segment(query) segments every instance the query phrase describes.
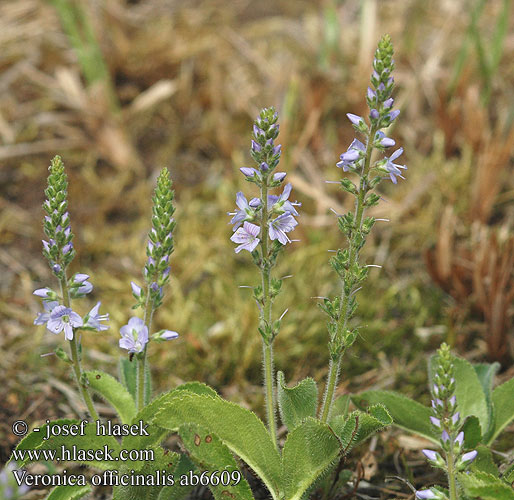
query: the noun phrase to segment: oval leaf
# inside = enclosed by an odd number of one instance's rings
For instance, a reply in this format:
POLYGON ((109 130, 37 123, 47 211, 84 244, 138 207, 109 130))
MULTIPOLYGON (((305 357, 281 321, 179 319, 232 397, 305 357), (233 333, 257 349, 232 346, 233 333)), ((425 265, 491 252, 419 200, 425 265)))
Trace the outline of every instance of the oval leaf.
POLYGON ((116 410, 122 422, 129 425, 136 414, 136 408, 134 400, 129 392, 120 382, 110 375, 100 371, 89 371, 84 373, 87 378, 90 389, 97 393, 110 404, 116 410))
POLYGON ((153 424, 172 431, 177 431, 179 427, 185 423, 200 424, 218 436, 225 445, 244 460, 261 478, 274 498, 278 498, 281 480, 280 471, 280 456, 273 444, 270 436, 264 425, 255 414, 246 409, 217 397, 193 394, 183 390, 182 394, 176 393, 160 406, 160 409, 152 420, 153 424))
POLYGON ((313 378, 307 378, 303 380, 293 388, 287 388, 283 372, 279 371, 277 375, 277 395, 279 411, 282 421, 289 431, 291 431, 304 420, 308 417, 315 417, 318 403, 318 391, 316 383, 313 378))
POLYGON ((285 500, 300 500, 304 494, 337 458, 341 449, 339 441, 328 425, 322 423, 318 420, 309 418, 288 434, 282 453, 282 461, 285 496, 285 500))
POLYGON ((376 390, 378 391, 368 391, 352 397, 352 401, 361 409, 366 409, 368 405, 379 404, 383 404, 387 409, 393 420, 393 425, 414 433, 418 434, 436 443, 440 442, 439 441, 428 418, 433 414, 430 409, 411 399, 401 394, 391 391, 376 390))
POLYGON ((77 500, 89 493, 92 489, 89 485, 81 486, 61 486, 63 485, 55 487, 46 498, 46 500, 77 500))
MULTIPOLYGON (((252 492, 248 483, 240 471, 238 466, 230 451, 215 434, 196 424, 184 424, 179 429, 179 435, 189 453, 191 458, 201 472, 205 471, 211 474, 215 471, 217 475, 216 480, 219 481, 223 478, 222 474, 225 470, 229 475, 229 484, 209 484, 209 488, 216 500, 223 500, 230 498, 241 500, 254 500, 252 492), (240 473, 240 479, 236 484, 232 484, 231 478, 230 474, 237 471, 240 473)), ((211 479, 210 483, 215 482, 211 479)))
POLYGON ((494 431, 491 435, 487 444, 491 444, 508 424, 514 419, 514 378, 511 378, 510 380, 499 386, 494 389, 492 398, 493 402, 495 420, 494 425, 494 431))

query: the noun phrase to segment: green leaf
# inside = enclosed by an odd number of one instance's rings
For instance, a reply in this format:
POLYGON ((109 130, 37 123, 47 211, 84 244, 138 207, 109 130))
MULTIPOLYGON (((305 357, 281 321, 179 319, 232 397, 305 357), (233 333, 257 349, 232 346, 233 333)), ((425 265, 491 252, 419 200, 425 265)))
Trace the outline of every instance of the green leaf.
MULTIPOLYGON (((18 444, 15 449, 18 450, 34 450, 40 447, 44 441, 44 437, 46 437, 46 431, 47 423, 39 428, 39 431, 32 431, 21 440, 18 444)), ((61 419, 50 422, 53 424, 61 425, 66 424, 70 425, 73 424, 79 424, 81 421, 74 419, 61 419)), ((8 462, 15 461, 19 467, 23 467, 25 464, 29 463, 28 456, 24 459, 18 458, 16 461, 12 454, 8 462)))
POLYGON ((131 395, 134 401, 136 399, 137 385, 137 362, 132 362, 126 358, 120 358, 119 365, 120 379, 123 384, 131 395))
POLYGON ((482 438, 482 434, 480 424, 478 418, 474 416, 470 416, 465 419, 462 429, 461 429, 464 433, 465 438, 464 445, 466 449, 473 449, 481 442, 482 438))
POLYGON ((488 473, 496 477, 500 475, 497 467, 494 462, 491 450, 486 446, 480 445, 475 448, 478 452, 477 456, 473 462, 471 466, 471 471, 476 472, 483 472, 488 473))
POLYGON ((188 382, 181 385, 175 388, 174 391, 187 391, 196 394, 201 395, 205 395, 215 397, 219 397, 216 391, 207 385, 199 382, 194 381, 192 382, 188 382))
POLYGON ((84 373, 87 378, 89 387, 112 405, 117 412, 122 422, 126 424, 130 424, 136 413, 136 408, 134 400, 128 390, 113 377, 106 373, 99 371, 89 371, 84 373))
POLYGON ((346 418, 342 415, 338 415, 331 420, 330 425, 333 431, 338 436, 344 455, 348 452, 355 443, 358 429, 358 415, 362 412, 358 411, 355 411, 346 418))
MULTIPOLYGON (((131 361, 126 358, 120 358, 119 367, 120 375, 120 379, 122 383, 131 395, 133 400, 135 401, 137 397, 137 361, 131 361)), ((150 401, 151 399, 152 387, 151 372, 147 369, 145 372, 145 402, 150 401)))
POLYGON ((175 474, 176 484, 173 486, 164 486, 160 492, 157 500, 181 500, 187 497, 194 487, 192 486, 182 486, 177 482, 183 474, 187 474, 191 471, 196 472, 196 467, 187 455, 181 454, 177 465, 175 469, 175 474))
POLYGON ((469 474, 462 473, 458 475, 458 480, 467 495, 474 497, 479 497, 483 500, 514 500, 514 489, 508 484, 492 475, 485 472, 481 472, 477 471, 469 474))
POLYGON ((494 425, 494 409, 492 401, 492 389, 495 376, 500 368, 500 364, 496 362, 491 364, 485 363, 473 364, 473 367, 482 386, 485 396, 488 413, 489 429, 483 429, 483 434, 486 438, 493 431, 494 425))
POLYGON ((303 380, 293 388, 287 388, 283 372, 279 371, 277 375, 277 395, 279 411, 282 421, 289 431, 291 431, 304 420, 308 417, 315 417, 318 403, 318 391, 316 383, 313 378, 307 378, 303 380))
POLYGON ((82 486, 61 486, 63 485, 55 487, 46 498, 46 500, 76 500, 81 498, 90 492, 91 492, 92 488, 88 485, 82 486))
POLYGON ((192 460, 200 471, 209 473, 209 488, 216 500, 224 500, 227 498, 233 498, 243 500, 254 500, 252 492, 248 483, 240 471, 238 466, 230 451, 221 441, 217 436, 206 429, 196 424, 185 424, 179 427, 179 434, 192 460), (231 473, 239 473, 239 480, 237 484, 233 484, 231 473), (221 481, 228 472, 228 484, 222 484, 221 481), (220 484, 212 484, 217 480, 220 484))
MULTIPOLYGON (((146 500, 157 500, 164 485, 168 483, 171 479, 175 480, 175 472, 180 460, 180 455, 160 447, 150 447, 154 455, 154 460, 146 461, 143 467, 137 473, 138 476, 144 476, 145 485, 121 485, 113 487, 113 500, 140 500, 144 498, 146 500)), ((133 475, 133 462, 129 461, 125 461, 120 469, 119 474, 127 474, 129 477, 133 475)), ((174 488, 181 489, 175 482, 174 488)))
POLYGON ((328 425, 324 424, 317 420, 310 417, 288 434, 282 453, 282 462, 284 483, 285 500, 300 500, 309 487, 313 484, 338 457, 340 450, 340 443, 328 425))
POLYGON ((153 419, 153 424, 172 431, 177 431, 179 427, 185 423, 198 424, 203 426, 218 436, 225 445, 233 452, 242 458, 260 477, 268 488, 274 499, 278 498, 281 481, 280 455, 274 446, 270 436, 264 425, 255 414, 246 409, 217 397, 195 394, 184 391, 169 396, 167 400, 160 404, 159 410, 153 419))
POLYGON ((358 428, 354 443, 350 448, 362 442, 375 433, 392 424, 393 420, 391 416, 384 405, 380 404, 376 404, 368 408, 368 413, 359 412, 358 417, 358 428))
POLYGON ((401 394, 391 391, 375 390, 377 391, 367 391, 358 395, 352 396, 352 400, 356 406, 362 409, 366 409, 368 405, 379 404, 383 404, 387 409, 393 420, 393 425, 422 436, 436 443, 440 442, 439 441, 430 422, 429 418, 432 414, 430 409, 411 399, 401 394))
MULTIPOLYGON (((68 426, 71 424, 79 424, 80 422, 76 420, 63 419, 50 422, 41 426, 38 432, 33 432, 20 442, 16 448, 18 450, 57 450, 59 455, 62 446, 69 450, 74 446, 79 450, 86 450, 91 453, 97 450, 103 450, 106 446, 114 458, 118 456, 121 448, 118 442, 113 436, 96 436, 96 423, 90 423, 84 426, 84 435, 70 436, 52 436, 47 440, 43 440, 46 435, 48 426, 68 426)), ((85 460, 88 456, 83 459, 76 462, 105 470, 114 468, 118 463, 107 460, 85 460)), ((17 463, 21 467, 29 463, 33 462, 36 457, 27 453, 23 459, 18 459, 17 463)))
POLYGON ((488 440, 487 444, 491 444, 508 424, 514 419, 514 378, 511 379, 494 389, 492 398, 493 402, 495 419, 494 426, 494 430, 488 440))
MULTIPOLYGON (((133 422, 137 423, 141 420, 146 423, 150 423, 157 412, 168 401, 177 395, 185 392, 212 396, 217 397, 216 393, 213 389, 206 385, 198 382, 190 382, 180 386, 157 397, 142 409, 134 418, 133 422)), ((149 436, 127 436, 122 439, 122 447, 125 449, 143 449, 159 444, 170 431, 150 424, 147 430, 149 436)), ((143 466, 143 461, 133 464, 136 470, 143 466)))

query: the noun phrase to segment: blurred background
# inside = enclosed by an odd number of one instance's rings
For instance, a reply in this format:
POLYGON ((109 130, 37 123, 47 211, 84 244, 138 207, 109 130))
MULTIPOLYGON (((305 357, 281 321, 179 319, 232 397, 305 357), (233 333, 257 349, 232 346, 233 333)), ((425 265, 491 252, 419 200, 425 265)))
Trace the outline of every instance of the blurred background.
POLYGON ((354 137, 345 113, 366 114, 365 94, 376 44, 381 35, 389 32, 395 47, 396 105, 403 111, 390 133, 405 150, 406 180, 380 185, 384 200, 372 213, 391 221, 376 224, 362 257, 376 265, 359 296, 357 320, 363 333, 345 359, 339 393, 374 388, 397 389, 426 403, 426 358, 444 340, 452 344, 454 352, 474 361, 501 361, 503 377, 512 377, 514 293, 513 178, 514 118, 514 9, 510 0, 230 0, 3 0, 0 5, 0 370, 3 396, 0 403, 0 461, 4 463, 17 439, 9 431, 12 420, 23 417, 33 423, 74 413, 81 408, 69 371, 50 353, 65 340, 32 323, 41 306, 31 291, 55 283, 41 252, 44 192, 49 162, 56 153, 63 157, 69 178, 69 207, 78 255, 70 270, 90 274, 95 290, 75 307, 84 315, 99 299, 110 316, 110 330, 83 336, 84 366, 117 373, 119 329, 132 314, 131 280, 141 283, 154 184, 160 168, 167 166, 174 181, 177 223, 171 282, 155 326, 179 331, 179 340, 149 348, 156 392, 193 379, 205 381, 227 398, 261 412, 261 341, 256 329, 258 311, 247 287, 259 280, 248 253, 235 254, 227 212, 233 210, 237 190, 255 197, 257 187, 245 182, 238 168, 252 165, 249 153, 251 126, 261 107, 275 106, 280 115, 281 168, 293 186, 292 198, 302 203, 295 243, 285 249, 275 275, 291 275, 274 307, 276 315, 289 308, 275 345, 276 365, 291 382, 309 375, 322 382, 327 370, 327 335, 324 316, 315 297, 336 294, 339 284, 328 264, 329 250, 345 245, 331 208, 340 213, 352 208, 352 199, 325 180, 338 180, 342 173, 335 165, 354 137))

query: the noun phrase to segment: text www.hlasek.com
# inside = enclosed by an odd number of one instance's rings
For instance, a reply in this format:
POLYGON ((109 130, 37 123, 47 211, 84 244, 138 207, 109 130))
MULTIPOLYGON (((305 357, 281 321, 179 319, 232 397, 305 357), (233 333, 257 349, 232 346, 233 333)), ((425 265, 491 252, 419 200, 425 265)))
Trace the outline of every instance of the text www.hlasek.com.
POLYGON ((98 449, 82 449, 74 445, 68 448, 63 445, 58 449, 18 449, 13 450, 13 459, 18 462, 25 462, 25 459, 32 462, 41 460, 48 461, 68 461, 72 462, 76 461, 81 462, 106 461, 154 461, 154 450, 150 449, 139 450, 135 449, 128 450, 122 449, 118 454, 106 445, 98 449))

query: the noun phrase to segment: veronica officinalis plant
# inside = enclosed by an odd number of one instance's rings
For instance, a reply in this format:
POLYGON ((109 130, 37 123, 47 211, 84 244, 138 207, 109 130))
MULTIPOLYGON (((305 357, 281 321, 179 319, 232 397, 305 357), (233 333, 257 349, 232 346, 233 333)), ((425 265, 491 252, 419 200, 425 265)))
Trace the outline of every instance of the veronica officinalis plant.
MULTIPOLYGON (((455 395, 455 387, 454 368, 448 345, 444 343, 440 347, 433 377, 432 394, 432 409, 433 415, 429 418, 439 437, 439 444, 443 451, 442 455, 436 451, 424 448, 423 453, 432 466, 445 470, 448 478, 449 491, 449 500, 457 500, 459 496, 457 486, 457 473, 466 470, 477 455, 477 450, 465 451, 464 446, 464 433, 461 429, 462 425, 457 399, 455 395)), ((448 500, 444 491, 434 488, 425 490, 421 490, 416 493, 416 497, 421 499, 430 498, 441 500, 448 500)))
MULTIPOLYGON (((154 312, 162 305, 164 294, 164 287, 169 281, 170 267, 169 262, 170 256, 173 251, 173 231, 175 227, 172 184, 169 172, 165 167, 160 173, 153 198, 152 219, 152 227, 149 233, 146 251, 147 259, 143 272, 146 284, 145 289, 131 281, 132 292, 137 302, 134 308, 142 307, 144 314, 144 318, 132 317, 127 324, 121 328, 119 344, 121 348, 127 349, 130 354, 130 362, 135 355, 137 359, 137 395, 136 399, 138 411, 148 402, 150 395, 150 374, 147 364, 147 345, 150 340, 160 341, 171 340, 178 337, 177 332, 166 330, 159 331, 150 336, 154 312)), ((128 368, 122 364, 122 372, 128 368)))
POLYGON ((355 198, 355 211, 338 217, 339 230, 347 237, 348 245, 346 249, 339 249, 331 261, 331 265, 341 280, 341 294, 332 299, 326 298, 321 306, 328 316, 329 346, 330 362, 326 389, 320 416, 322 422, 327 422, 330 416, 342 359, 345 350, 353 344, 358 334, 358 330, 349 327, 350 321, 354 314, 357 306, 356 296, 368 274, 368 266, 360 263, 359 258, 361 250, 375 222, 374 217, 365 217, 365 209, 379 203, 380 196, 373 191, 386 175, 396 184, 398 177, 403 178, 401 171, 407 167, 393 163, 403 153, 401 147, 388 157, 373 161, 372 155, 375 151, 382 155, 389 148, 395 145, 395 141, 384 134, 383 129, 387 128, 398 115, 399 111, 393 109, 393 100, 392 95, 394 84, 392 73, 394 68, 393 49, 390 38, 386 35, 379 42, 373 63, 374 70, 371 79, 371 87, 368 87, 366 99, 369 109, 368 122, 362 117, 350 113, 347 115, 357 133, 363 140, 354 139, 347 151, 340 156, 340 162, 336 165, 343 170, 356 175, 359 181, 355 184, 348 177, 340 181, 341 188, 355 198))
POLYGON ((431 464, 446 471, 448 478, 449 490, 433 487, 416 492, 418 498, 479 498, 495 500, 500 497, 514 500, 514 493, 508 483, 514 480, 514 464, 502 466, 505 471, 501 474, 493 458, 491 446, 501 433, 514 419, 514 377, 493 389, 495 373, 499 370, 499 363, 488 364, 484 363, 472 364, 462 358, 451 356, 447 345, 443 344, 436 355, 431 358, 429 365, 429 376, 432 401, 430 409, 397 392, 379 390, 367 391, 351 398, 358 407, 379 403, 384 404, 393 418, 393 425, 422 436, 442 448, 441 452, 428 449, 423 452, 431 464))
POLYGON ((256 184, 260 189, 260 197, 248 200, 242 192, 237 193, 236 199, 237 211, 231 214, 234 233, 230 239, 237 244, 236 253, 245 250, 250 252, 261 273, 261 285, 254 287, 254 296, 260 312, 258 329, 263 341, 264 384, 266 399, 266 411, 269 429, 275 446, 277 446, 276 427, 276 404, 274 387, 273 342, 279 331, 282 316, 274 321, 272 313, 272 305, 281 288, 282 280, 271 278, 271 271, 275 264, 278 255, 283 246, 291 242, 287 234, 294 229, 297 224, 295 217, 298 213, 295 208, 299 203, 289 201, 292 185, 287 183, 279 196, 270 194, 271 189, 282 186, 286 173, 275 171, 281 157, 281 145, 274 145, 279 132, 278 115, 272 107, 261 110, 259 117, 254 121, 251 155, 256 164, 255 168, 245 167, 240 169, 247 181, 256 184))
POLYGON ((53 159, 49 168, 48 186, 45 191, 46 199, 42 207, 46 213, 43 226, 45 235, 49 240, 43 240, 43 254, 46 258, 53 273, 59 281, 60 289, 58 293, 50 288, 35 289, 34 294, 42 299, 44 312, 38 314, 33 324, 46 325, 47 329, 55 334, 63 332, 70 345, 71 360, 62 348, 56 349, 56 355, 61 359, 71 364, 82 397, 92 418, 98 420, 98 415, 89 392, 81 365, 81 353, 80 338, 76 338, 78 330, 94 330, 99 331, 107 329, 106 325, 101 322, 108 320, 108 315, 99 315, 100 302, 83 318, 72 309, 72 300, 82 298, 93 290, 87 274, 77 273, 69 279, 67 269, 75 256, 75 252, 68 209, 67 190, 68 184, 63 162, 60 157, 56 155, 53 159))

